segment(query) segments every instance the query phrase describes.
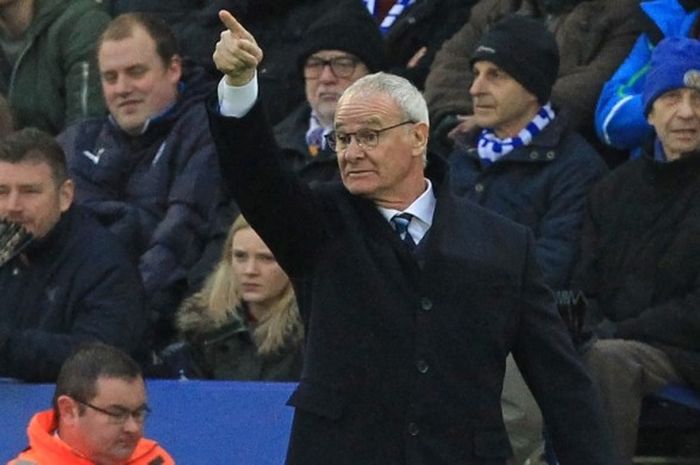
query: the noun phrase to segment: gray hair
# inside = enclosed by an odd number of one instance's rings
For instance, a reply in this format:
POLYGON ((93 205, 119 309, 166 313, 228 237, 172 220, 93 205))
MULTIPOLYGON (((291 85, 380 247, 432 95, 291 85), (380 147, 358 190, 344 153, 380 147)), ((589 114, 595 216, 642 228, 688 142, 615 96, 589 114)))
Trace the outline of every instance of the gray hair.
POLYGON ((346 89, 341 99, 350 97, 355 95, 370 94, 381 94, 389 96, 398 106, 403 113, 406 119, 416 122, 422 122, 429 125, 429 115, 427 105, 420 91, 405 78, 395 75, 382 72, 367 75, 357 80, 346 89))

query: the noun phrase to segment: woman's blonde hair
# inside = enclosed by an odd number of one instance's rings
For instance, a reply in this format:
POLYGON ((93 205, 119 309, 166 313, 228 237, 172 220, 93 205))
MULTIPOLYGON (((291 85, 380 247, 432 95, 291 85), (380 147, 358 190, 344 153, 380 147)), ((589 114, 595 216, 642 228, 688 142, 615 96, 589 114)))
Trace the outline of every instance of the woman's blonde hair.
MULTIPOLYGON (((233 318, 247 319, 243 313, 243 302, 240 295, 238 282, 233 270, 232 244, 236 232, 251 227, 243 216, 239 215, 230 229, 222 251, 222 255, 215 269, 207 279, 202 289, 184 302, 183 307, 194 307, 206 312, 213 329, 219 327, 233 318)), ((252 329, 252 336, 260 354, 272 354, 299 343, 303 337, 303 329, 293 289, 289 280, 284 290, 266 314, 252 329)), ((183 320, 188 317, 180 311, 178 318, 179 326, 183 326, 183 320)))

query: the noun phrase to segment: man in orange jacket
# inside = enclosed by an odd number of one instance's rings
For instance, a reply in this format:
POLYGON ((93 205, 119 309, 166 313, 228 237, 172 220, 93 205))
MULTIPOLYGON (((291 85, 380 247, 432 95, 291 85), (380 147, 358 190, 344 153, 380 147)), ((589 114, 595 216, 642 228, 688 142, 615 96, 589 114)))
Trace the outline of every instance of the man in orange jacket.
POLYGON ((53 400, 53 409, 40 412, 33 417, 28 427, 29 447, 7 465, 175 465, 172 457, 154 441, 143 438, 144 423, 149 410, 146 401, 145 385, 140 368, 128 355, 116 348, 100 343, 84 346, 66 360, 60 371, 53 400))

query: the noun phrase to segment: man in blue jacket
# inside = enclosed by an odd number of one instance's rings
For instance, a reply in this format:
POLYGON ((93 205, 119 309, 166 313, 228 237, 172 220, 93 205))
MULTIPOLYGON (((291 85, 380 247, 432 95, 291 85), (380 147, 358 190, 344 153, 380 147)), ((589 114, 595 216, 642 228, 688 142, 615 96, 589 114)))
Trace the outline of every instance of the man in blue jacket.
POLYGON ((67 176, 64 154, 59 146, 50 136, 35 129, 24 129, 0 141, 0 218, 23 226, 34 238, 28 246, 16 252, 7 262, 0 266, 0 375, 32 381, 54 381, 65 358, 76 348, 87 341, 97 340, 120 347, 132 353, 139 348, 147 321, 142 288, 137 271, 116 239, 83 210, 73 205, 74 184, 67 176))
POLYGON ((98 62, 105 99, 110 116, 89 120, 69 128, 59 138, 67 154, 69 169, 76 182, 76 201, 96 213, 99 219, 129 247, 139 267, 153 318, 157 321, 155 344, 167 342, 172 332, 170 317, 179 304, 185 292, 187 273, 200 257, 210 234, 222 195, 220 177, 214 147, 208 127, 203 99, 212 88, 201 69, 187 66, 178 53, 177 42, 171 30, 160 20, 142 13, 132 13, 117 17, 106 27, 98 45, 98 62))

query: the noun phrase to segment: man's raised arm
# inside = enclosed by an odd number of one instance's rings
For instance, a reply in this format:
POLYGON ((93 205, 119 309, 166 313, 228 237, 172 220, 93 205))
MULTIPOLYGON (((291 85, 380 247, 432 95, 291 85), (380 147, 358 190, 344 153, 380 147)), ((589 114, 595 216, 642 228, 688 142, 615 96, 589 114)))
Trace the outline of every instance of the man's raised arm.
POLYGON ((226 28, 222 33, 213 54, 213 60, 218 70, 222 72, 224 76, 218 86, 218 96, 221 114, 225 116, 242 117, 249 111, 257 99, 258 91, 256 75, 256 70, 263 57, 263 52, 252 35, 226 10, 220 10, 219 17, 226 28))

